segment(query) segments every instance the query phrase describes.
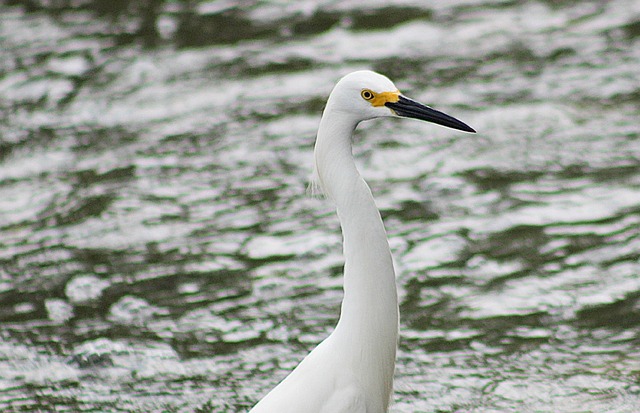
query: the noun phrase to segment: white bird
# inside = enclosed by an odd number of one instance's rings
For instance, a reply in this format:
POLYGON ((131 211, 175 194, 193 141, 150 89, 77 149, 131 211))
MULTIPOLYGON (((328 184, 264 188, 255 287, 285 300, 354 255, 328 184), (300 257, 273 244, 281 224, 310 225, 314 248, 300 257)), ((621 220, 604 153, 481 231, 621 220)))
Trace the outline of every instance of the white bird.
POLYGON ((321 119, 314 150, 315 160, 314 175, 320 188, 335 204, 343 235, 345 264, 344 269, 344 295, 339 320, 333 332, 302 360, 296 368, 252 409, 249 413, 386 413, 392 392, 398 334, 399 312, 394 269, 384 226, 370 189, 357 170, 352 154, 352 134, 361 121, 382 117, 408 117, 427 121, 468 132, 475 132, 472 128, 457 119, 403 96, 387 77, 371 71, 356 71, 345 76, 336 85, 330 95, 321 119))

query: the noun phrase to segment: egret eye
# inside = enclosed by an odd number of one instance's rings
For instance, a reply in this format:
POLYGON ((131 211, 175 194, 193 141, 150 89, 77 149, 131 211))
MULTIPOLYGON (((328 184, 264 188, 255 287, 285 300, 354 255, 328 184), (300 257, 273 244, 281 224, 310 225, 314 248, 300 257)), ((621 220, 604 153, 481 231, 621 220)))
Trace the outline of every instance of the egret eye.
POLYGON ((361 97, 366 100, 370 100, 374 98, 374 96, 373 92, 367 89, 363 89, 361 93, 361 97))

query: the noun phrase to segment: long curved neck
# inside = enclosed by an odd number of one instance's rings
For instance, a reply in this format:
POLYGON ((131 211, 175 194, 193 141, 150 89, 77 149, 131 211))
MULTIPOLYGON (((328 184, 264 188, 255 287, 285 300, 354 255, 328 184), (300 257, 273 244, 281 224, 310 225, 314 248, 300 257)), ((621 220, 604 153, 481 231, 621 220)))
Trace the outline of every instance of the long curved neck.
POLYGON ((392 386, 398 330, 398 305, 393 264, 384 226, 369 187, 357 171, 351 151, 351 137, 358 123, 347 114, 327 109, 322 117, 315 148, 316 176, 324 192, 335 202, 343 234, 345 262, 344 275, 344 295, 340 319, 332 336, 338 341, 337 351, 352 352, 343 356, 347 363, 352 362, 354 369, 360 369, 359 373, 371 378, 369 391, 385 394, 381 412, 386 410, 392 386))

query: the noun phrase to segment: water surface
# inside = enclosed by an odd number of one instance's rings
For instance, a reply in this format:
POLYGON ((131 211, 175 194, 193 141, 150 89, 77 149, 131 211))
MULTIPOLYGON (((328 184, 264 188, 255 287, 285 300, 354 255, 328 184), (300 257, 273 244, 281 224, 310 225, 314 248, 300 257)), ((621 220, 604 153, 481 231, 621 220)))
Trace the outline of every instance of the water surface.
POLYGON ((76 8, 63 4, 9 2, 0 9, 0 410, 10 412, 56 411, 119 412, 244 412, 287 374, 335 326, 342 294, 340 228, 329 201, 306 195, 314 138, 323 104, 335 81, 353 69, 370 68, 389 75, 404 93, 466 121, 481 133, 472 136, 418 122, 383 120, 361 124, 353 146, 357 163, 372 188, 386 224, 396 264, 401 300, 401 334, 392 412, 637 412, 640 408, 640 92, 640 5, 635 1, 462 1, 420 2, 225 2, 79 3, 76 8))

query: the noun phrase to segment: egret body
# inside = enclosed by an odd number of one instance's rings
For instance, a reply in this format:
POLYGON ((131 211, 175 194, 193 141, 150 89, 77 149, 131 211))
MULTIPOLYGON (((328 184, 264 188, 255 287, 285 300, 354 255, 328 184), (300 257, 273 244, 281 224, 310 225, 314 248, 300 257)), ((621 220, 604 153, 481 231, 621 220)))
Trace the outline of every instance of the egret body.
POLYGON ((387 77, 371 71, 356 71, 342 78, 336 85, 330 95, 321 119, 315 146, 315 177, 320 188, 335 204, 343 235, 344 245, 344 295, 339 320, 333 332, 302 360, 298 366, 254 407, 250 413, 386 413, 391 398, 398 334, 398 303, 393 264, 384 226, 370 189, 357 170, 352 154, 352 134, 360 121, 381 117, 411 117, 469 132, 476 132, 463 122, 403 96, 387 77))

